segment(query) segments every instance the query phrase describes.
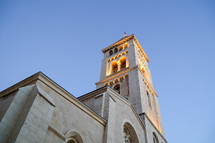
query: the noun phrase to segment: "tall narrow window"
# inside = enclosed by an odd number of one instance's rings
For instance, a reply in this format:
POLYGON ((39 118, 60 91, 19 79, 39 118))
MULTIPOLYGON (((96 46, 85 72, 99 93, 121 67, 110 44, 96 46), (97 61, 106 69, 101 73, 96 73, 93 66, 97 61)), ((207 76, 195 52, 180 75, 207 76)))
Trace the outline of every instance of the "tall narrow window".
POLYGON ((114 51, 114 53, 117 53, 118 52, 118 48, 115 48, 114 51))
POLYGON ((123 45, 119 46, 119 51, 123 50, 123 46, 121 46, 123 45))
POLYGON ((146 91, 148 100, 148 104, 150 108, 152 108, 151 103, 150 96, 148 91, 146 91))
POLYGON ((126 68, 126 57, 124 56, 120 59, 121 69, 122 70, 126 68))
POLYGON ((118 66, 116 61, 114 61, 111 63, 112 69, 112 73, 111 71, 112 74, 117 72, 118 70, 118 66))
POLYGON ((118 84, 114 86, 114 90, 120 94, 120 85, 118 84))
POLYGON ((113 50, 109 51, 109 56, 113 55, 113 51, 111 51, 113 50))
POLYGON ((128 47, 128 43, 125 43, 124 45, 124 49, 126 49, 128 47))

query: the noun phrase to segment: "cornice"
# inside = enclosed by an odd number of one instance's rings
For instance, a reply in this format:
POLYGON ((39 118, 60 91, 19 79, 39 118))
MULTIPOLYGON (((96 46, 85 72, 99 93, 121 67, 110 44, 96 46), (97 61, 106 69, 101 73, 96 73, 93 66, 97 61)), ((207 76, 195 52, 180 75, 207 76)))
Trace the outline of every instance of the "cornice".
POLYGON ((113 44, 103 49, 102 52, 104 53, 110 49, 111 49, 116 46, 120 45, 130 40, 134 37, 134 34, 131 34, 133 35, 123 37, 123 38, 119 40, 113 44))
POLYGON ((138 47, 141 47, 138 49, 140 49, 148 63, 150 61, 142 47, 134 34, 131 34, 133 35, 123 37, 123 38, 119 40, 113 44, 103 49, 102 52, 104 53, 111 49, 112 49, 116 46, 118 46, 132 39, 134 39, 134 40, 138 47))
POLYGON ((103 93, 107 91, 107 87, 105 86, 102 87, 90 92, 78 97, 77 99, 81 101, 85 100, 89 98, 91 98, 99 94, 103 93))
POLYGON ((89 108, 84 104, 79 101, 79 100, 66 90, 52 80, 47 76, 41 72, 39 72, 35 74, 14 85, 5 90, 1 92, 0 93, 0 97, 2 97, 16 90, 21 87, 32 84, 37 84, 38 80, 39 81, 46 85, 53 90, 70 102, 74 104, 77 107, 99 122, 104 125, 106 125, 106 123, 105 119, 104 119, 89 108))
POLYGON ((107 78, 103 80, 96 83, 95 84, 97 85, 101 83, 103 83, 111 79, 119 76, 132 70, 138 67, 139 66, 135 66, 131 68, 129 68, 127 69, 119 72, 115 74, 108 76, 107 77, 107 78))
POLYGON ((37 72, 39 73, 34 74, 31 76, 21 81, 6 89, 0 92, 0 97, 2 97, 16 90, 18 90, 18 88, 28 85, 36 83, 36 82, 39 78, 39 74, 42 72, 37 72))
POLYGON ((107 78, 96 83, 95 84, 97 85, 105 82, 117 77, 130 71, 134 69, 138 68, 140 72, 143 76, 144 79, 146 83, 149 87, 150 88, 151 88, 154 94, 158 97, 158 95, 152 85, 146 78, 142 72, 138 67, 138 66, 138 65, 131 68, 129 68, 120 72, 117 73, 109 76, 107 76, 107 78))

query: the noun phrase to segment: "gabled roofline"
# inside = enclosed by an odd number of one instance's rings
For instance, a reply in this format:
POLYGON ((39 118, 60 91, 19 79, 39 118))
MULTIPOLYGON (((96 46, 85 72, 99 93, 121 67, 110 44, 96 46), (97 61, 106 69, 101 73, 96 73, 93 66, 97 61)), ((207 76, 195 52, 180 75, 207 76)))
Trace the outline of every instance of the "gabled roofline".
POLYGON ((113 49, 113 48, 122 44, 132 39, 134 39, 135 43, 139 46, 137 47, 140 47, 140 49, 148 63, 150 61, 142 47, 134 34, 131 35, 127 36, 126 36, 122 38, 113 44, 103 49, 102 52, 104 53, 111 49, 113 49))
POLYGON ((103 125, 106 125, 106 120, 104 119, 99 115, 92 110, 84 104, 81 102, 69 92, 55 82, 43 73, 42 72, 38 72, 33 75, 23 80, 8 88, 0 92, 0 98, 6 95, 7 95, 12 92, 17 90, 21 87, 32 84, 36 84, 37 81, 39 81, 46 85, 53 90, 70 102, 74 104, 76 107, 80 109, 87 114, 99 122, 103 125))
MULTIPOLYGON (((140 117, 140 116, 136 111, 132 103, 123 97, 118 93, 110 87, 108 86, 106 86, 107 90, 115 94, 112 94, 117 98, 124 102, 125 103, 130 107, 137 118, 139 122, 145 131, 146 128, 140 117)), ((163 135, 157 128, 154 124, 150 119, 146 113, 145 112, 143 113, 146 118, 147 116, 147 118, 154 127, 159 134, 165 141, 167 143, 168 143, 164 136, 163 135)))
POLYGON ((107 91, 108 86, 107 88, 107 86, 103 86, 103 87, 97 89, 87 93, 76 98, 81 101, 92 97, 101 93, 105 93, 103 92, 107 91))
POLYGON ((145 126, 141 119, 140 120, 140 116, 139 116, 131 102, 126 99, 123 97, 118 93, 110 87, 108 86, 104 86, 100 88, 86 94, 82 96, 78 97, 78 98, 80 101, 85 100, 89 98, 91 98, 97 95, 97 93, 101 93, 102 91, 102 93, 107 91, 107 92, 111 93, 110 96, 113 99, 112 95, 113 96, 117 98, 129 106, 135 115, 138 121, 145 131, 145 126))

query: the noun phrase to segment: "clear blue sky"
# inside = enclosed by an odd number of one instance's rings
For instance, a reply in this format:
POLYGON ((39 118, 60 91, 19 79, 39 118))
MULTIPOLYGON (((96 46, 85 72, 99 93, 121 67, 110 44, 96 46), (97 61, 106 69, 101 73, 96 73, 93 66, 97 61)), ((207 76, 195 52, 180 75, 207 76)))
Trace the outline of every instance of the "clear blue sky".
POLYGON ((67 90, 72 93, 76 97, 95 89, 95 82, 99 81, 101 62, 103 55, 101 50, 109 45, 122 38, 124 30, 129 35, 134 33, 151 61, 149 64, 151 70, 154 86, 159 96, 159 100, 166 138, 171 143, 214 143, 215 131, 215 81, 215 1, 211 0, 170 0, 150 1, 146 0, 138 1, 76 1, 66 0, 62 1, 50 0, 23 1, 11 0, 0 0, 0 91, 1 91, 37 72, 41 71, 67 90))

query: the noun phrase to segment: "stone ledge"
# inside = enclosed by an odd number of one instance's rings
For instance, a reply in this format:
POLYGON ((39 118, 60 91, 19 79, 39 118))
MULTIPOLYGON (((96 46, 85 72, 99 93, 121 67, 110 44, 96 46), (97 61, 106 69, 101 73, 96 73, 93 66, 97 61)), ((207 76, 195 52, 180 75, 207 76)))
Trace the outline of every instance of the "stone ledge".
POLYGON ((65 136, 61 133, 59 131, 58 132, 56 128, 51 125, 48 126, 48 130, 50 130, 51 131, 64 141, 65 141, 65 136))

